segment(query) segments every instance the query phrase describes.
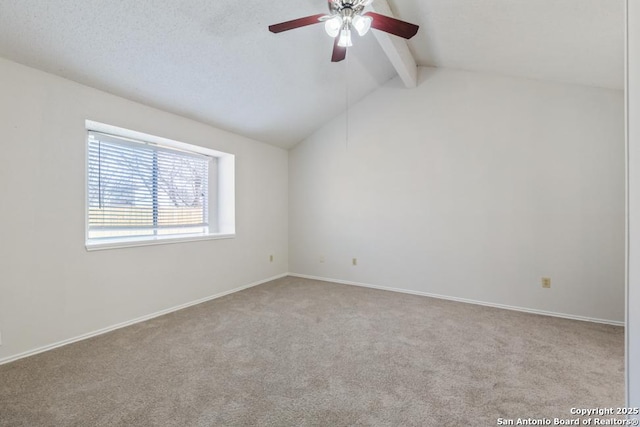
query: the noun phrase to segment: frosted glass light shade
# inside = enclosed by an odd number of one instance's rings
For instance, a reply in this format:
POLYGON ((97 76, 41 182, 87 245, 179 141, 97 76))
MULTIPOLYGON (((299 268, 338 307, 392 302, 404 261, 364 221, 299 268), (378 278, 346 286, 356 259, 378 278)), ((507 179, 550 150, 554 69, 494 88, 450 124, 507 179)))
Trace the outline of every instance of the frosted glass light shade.
POLYGON ((342 27, 343 22, 342 18, 338 15, 337 15, 325 21, 325 30, 330 37, 335 37, 339 34, 342 27))
POLYGON ((364 36, 368 32, 371 27, 372 17, 366 16, 357 15, 353 17, 352 22, 353 26, 357 32, 360 36, 364 36))
POLYGON ((352 46, 351 33, 352 32, 348 29, 343 29, 340 34, 340 37, 338 42, 338 46, 344 47, 348 47, 352 46))

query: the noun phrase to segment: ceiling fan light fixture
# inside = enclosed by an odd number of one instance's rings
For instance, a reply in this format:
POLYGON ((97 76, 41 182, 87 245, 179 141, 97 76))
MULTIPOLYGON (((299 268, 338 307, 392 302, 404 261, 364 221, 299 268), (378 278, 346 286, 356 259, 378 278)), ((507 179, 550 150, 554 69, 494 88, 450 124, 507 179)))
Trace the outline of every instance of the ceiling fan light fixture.
POLYGON ((344 47, 348 47, 352 46, 351 31, 350 29, 346 28, 340 32, 340 37, 338 42, 338 46, 344 47))
POLYGON ((365 11, 368 6, 372 4, 374 0, 328 0, 329 14, 317 14, 275 24, 268 27, 269 31, 273 33, 279 33, 323 22, 326 33, 333 38, 334 45, 331 62, 339 62, 346 59, 347 47, 353 46, 351 30, 357 32, 361 37, 366 35, 371 28, 406 39, 410 39, 417 34, 419 26, 371 11, 365 11))
POLYGON ((343 21, 340 15, 336 15, 331 18, 325 21, 325 30, 330 37, 335 38, 339 34, 341 29, 343 25, 343 21))
POLYGON ((355 29, 360 36, 364 36, 370 30, 372 22, 372 17, 357 15, 352 18, 352 24, 355 29))

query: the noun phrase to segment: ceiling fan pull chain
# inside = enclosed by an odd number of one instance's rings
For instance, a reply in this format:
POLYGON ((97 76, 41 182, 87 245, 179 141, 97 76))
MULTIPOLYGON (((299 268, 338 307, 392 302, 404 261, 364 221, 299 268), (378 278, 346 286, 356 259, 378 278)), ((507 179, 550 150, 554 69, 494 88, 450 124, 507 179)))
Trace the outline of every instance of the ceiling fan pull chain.
POLYGON ((346 77, 345 80, 345 96, 346 100, 345 117, 345 150, 348 151, 349 147, 349 86, 350 82, 349 75, 349 57, 347 57, 345 64, 345 73, 346 77))

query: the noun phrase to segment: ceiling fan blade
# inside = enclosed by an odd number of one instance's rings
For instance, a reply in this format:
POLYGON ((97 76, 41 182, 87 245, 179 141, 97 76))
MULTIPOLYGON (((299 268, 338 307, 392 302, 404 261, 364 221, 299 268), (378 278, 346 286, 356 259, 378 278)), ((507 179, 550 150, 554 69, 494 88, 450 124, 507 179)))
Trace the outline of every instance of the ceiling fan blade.
POLYGON ((274 33, 278 33, 310 25, 320 23, 320 18, 326 16, 325 14, 318 14, 310 16, 301 18, 272 25, 269 26, 269 31, 274 33))
POLYGON ((368 12, 363 15, 373 18, 373 20, 371 24, 372 28, 402 37, 406 39, 410 39, 418 32, 419 26, 403 21, 383 15, 373 12, 368 12))
POLYGON ((334 45, 333 50, 331 62, 339 62, 345 59, 346 57, 347 52, 347 48, 338 45, 339 39, 339 37, 335 37, 334 45))

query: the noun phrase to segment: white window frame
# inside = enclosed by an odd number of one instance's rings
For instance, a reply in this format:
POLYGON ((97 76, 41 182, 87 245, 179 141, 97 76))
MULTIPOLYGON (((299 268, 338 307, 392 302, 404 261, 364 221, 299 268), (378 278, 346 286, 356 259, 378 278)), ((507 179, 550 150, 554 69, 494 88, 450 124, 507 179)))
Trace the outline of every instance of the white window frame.
POLYGON ((226 239, 235 237, 235 155, 203 147, 101 123, 94 121, 86 120, 85 125, 86 129, 84 142, 85 150, 85 246, 88 251, 185 242, 218 239, 226 239), (88 239, 88 217, 89 213, 88 192, 88 142, 89 132, 97 132, 134 140, 151 143, 180 150, 193 152, 215 158, 215 166, 209 168, 209 207, 210 217, 209 232, 201 234, 139 236, 131 237, 119 237, 95 239, 88 239))

